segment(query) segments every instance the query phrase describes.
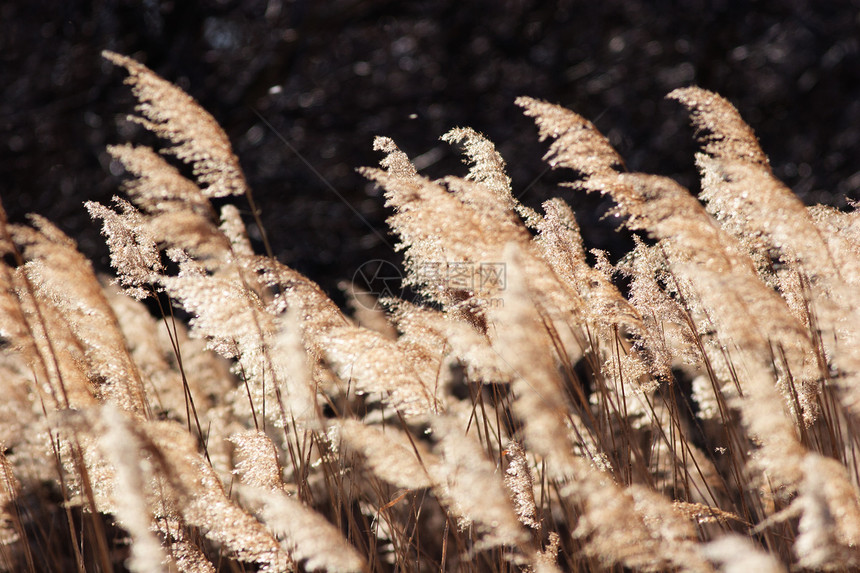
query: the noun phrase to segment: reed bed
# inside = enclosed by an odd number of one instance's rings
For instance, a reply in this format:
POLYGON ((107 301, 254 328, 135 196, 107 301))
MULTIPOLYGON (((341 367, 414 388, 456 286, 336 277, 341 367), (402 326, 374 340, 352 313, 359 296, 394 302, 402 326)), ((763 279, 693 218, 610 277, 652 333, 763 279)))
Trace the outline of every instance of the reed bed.
POLYGON ((379 136, 380 166, 360 171, 382 189, 414 299, 379 298, 352 288, 352 312, 340 309, 315 283, 272 257, 250 190, 228 139, 215 120, 185 93, 127 56, 104 54, 123 69, 139 103, 133 119, 162 139, 162 149, 120 144, 108 150, 129 174, 122 199, 85 206, 104 231, 116 277, 97 277, 72 240, 48 221, 33 215, 29 225, 10 224, 0 215, 0 322, 3 399, 0 420, 0 569, 11 571, 381 571, 740 571, 853 570, 860 560, 860 518, 858 456, 860 401, 860 225, 857 212, 805 206, 774 176, 754 134, 728 101, 694 86, 668 94, 688 109, 700 146, 701 193, 696 197, 669 178, 626 171, 623 159, 588 120, 560 106, 524 97, 516 101, 536 124, 550 167, 568 172, 570 183, 537 211, 515 200, 502 158, 484 136, 468 128, 455 128, 442 138, 462 151, 469 174, 432 180, 421 175, 393 140, 379 136), (620 260, 585 248, 565 195, 589 192, 610 196, 619 222, 635 234, 635 248, 620 260), (246 225, 263 233, 251 242, 246 225))

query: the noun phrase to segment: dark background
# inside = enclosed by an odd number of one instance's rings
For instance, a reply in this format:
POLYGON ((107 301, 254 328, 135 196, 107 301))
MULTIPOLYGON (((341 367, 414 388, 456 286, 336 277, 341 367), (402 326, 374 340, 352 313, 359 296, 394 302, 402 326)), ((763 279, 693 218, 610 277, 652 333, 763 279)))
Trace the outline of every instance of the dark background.
POLYGON ((778 174, 805 202, 844 206, 860 189, 860 1, 665 1, 605 0, 586 2, 427 0, 410 2, 329 0, 168 1, 160 0, 20 0, 0 3, 0 194, 12 220, 21 221, 28 211, 45 215, 74 237, 100 270, 107 269, 107 255, 98 229, 82 208, 83 200, 109 201, 121 182, 104 149, 107 144, 144 139, 124 118, 134 104, 121 72, 99 58, 103 48, 131 55, 192 94, 225 128, 247 174, 277 255, 336 295, 336 285, 369 259, 394 259, 382 197, 354 171, 380 159, 371 147, 374 134, 391 136, 432 177, 465 172, 456 152, 437 139, 453 126, 469 125, 491 137, 508 163, 516 194, 531 206, 560 193, 576 208, 588 246, 624 250, 610 223, 597 218, 607 207, 599 197, 580 197, 556 185, 571 175, 547 171, 540 159, 547 146, 538 142, 534 125, 512 102, 519 94, 558 102, 593 120, 626 159, 629 169, 669 175, 696 191, 693 135, 681 106, 663 99, 673 88, 695 84, 718 92, 733 102, 756 131, 778 174), (319 173, 319 177, 289 147, 294 148, 319 173))

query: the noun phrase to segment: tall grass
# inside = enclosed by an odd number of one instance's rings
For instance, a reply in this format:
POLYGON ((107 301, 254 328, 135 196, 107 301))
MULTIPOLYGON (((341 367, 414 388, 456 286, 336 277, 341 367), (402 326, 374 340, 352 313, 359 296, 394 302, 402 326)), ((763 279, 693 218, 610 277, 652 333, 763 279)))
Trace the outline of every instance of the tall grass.
POLYGON ((569 193, 596 192, 611 196, 620 219, 637 236, 634 250, 615 263, 603 252, 586 253, 574 215, 561 196, 534 211, 515 200, 503 160, 490 141, 471 129, 454 129, 442 139, 463 149, 468 176, 425 179, 390 139, 380 137, 381 167, 361 170, 383 190, 415 300, 375 299, 353 288, 354 312, 347 316, 315 283, 271 257, 254 253, 240 211, 226 197, 257 209, 225 133, 191 98, 132 59, 108 52, 104 57, 128 71, 140 123, 166 142, 161 152, 126 144, 109 148, 130 176, 114 205, 86 204, 102 226, 117 274, 111 286, 98 279, 71 239, 39 216, 28 227, 0 221, 0 317, 3 411, 0 417, 0 567, 10 571, 535 571, 659 570, 726 571, 848 570, 858 566, 860 535, 858 452, 860 401, 860 225, 857 213, 803 205, 774 175, 751 130, 728 101, 695 87, 669 94, 689 109, 701 146, 702 191, 698 199, 669 178, 626 172, 623 160, 589 121, 562 107, 527 98, 517 100, 549 145, 546 161, 570 174, 569 193), (174 318, 174 306, 191 317, 187 325, 174 318), (191 180, 173 162, 190 165, 191 180))

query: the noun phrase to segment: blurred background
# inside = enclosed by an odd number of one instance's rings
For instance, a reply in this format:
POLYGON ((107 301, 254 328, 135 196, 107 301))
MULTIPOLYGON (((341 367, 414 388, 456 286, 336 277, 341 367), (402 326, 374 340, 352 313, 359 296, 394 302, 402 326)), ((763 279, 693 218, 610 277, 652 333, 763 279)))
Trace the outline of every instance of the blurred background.
POLYGON ((225 128, 246 172, 278 258, 314 279, 339 301, 337 284, 370 260, 398 261, 384 221, 389 214, 378 191, 354 171, 381 159, 371 148, 374 135, 391 136, 429 177, 466 173, 458 152, 437 139, 453 126, 471 126, 491 138, 507 161, 515 193, 531 207, 560 194, 576 209, 587 245, 622 255, 626 242, 601 215, 608 207, 600 197, 582 196, 557 185, 573 175, 548 171, 541 159, 547 144, 538 143, 535 126, 512 102, 523 94, 562 104, 592 120, 626 160, 628 169, 668 175, 697 192, 693 134, 681 106, 663 98, 672 89, 695 84, 718 92, 733 102, 757 133, 777 173, 805 202, 845 206, 860 190, 860 0, 711 0, 490 1, 276 0, 9 0, 0 2, 0 195, 11 219, 22 222, 27 212, 41 213, 74 237, 99 270, 108 271, 107 250, 81 204, 88 199, 106 202, 119 190, 121 170, 110 162, 104 147, 110 143, 150 141, 123 118, 135 105, 122 73, 99 57, 104 48, 133 56, 195 97, 225 128))

